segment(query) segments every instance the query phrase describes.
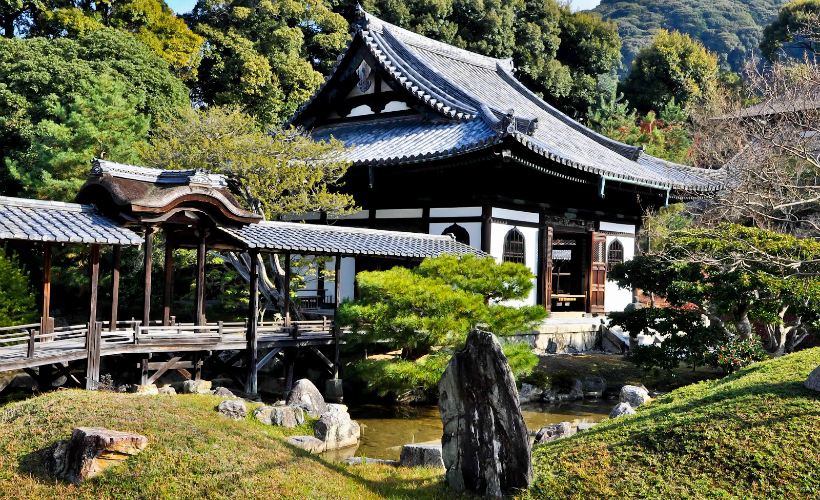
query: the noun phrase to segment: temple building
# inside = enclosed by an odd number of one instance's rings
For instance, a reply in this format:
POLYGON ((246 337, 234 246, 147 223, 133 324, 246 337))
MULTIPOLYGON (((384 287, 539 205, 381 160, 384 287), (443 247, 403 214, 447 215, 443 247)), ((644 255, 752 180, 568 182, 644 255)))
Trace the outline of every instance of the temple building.
MULTIPOLYGON (((623 309, 631 300, 631 290, 621 290, 605 278, 609 265, 633 257, 637 232, 644 209, 699 197, 722 188, 721 172, 676 164, 645 154, 643 149, 607 139, 558 111, 516 80, 512 61, 483 56, 412 33, 361 11, 349 46, 326 81, 288 123, 308 130, 317 141, 333 137, 352 147, 348 155, 352 163, 340 189, 352 194, 361 211, 343 219, 327 221, 338 225, 453 235, 457 240, 483 250, 500 260, 524 263, 538 278, 528 303, 541 304, 553 311, 600 313, 623 309)), ((344 265, 359 270, 378 268, 380 263, 360 258, 344 265)), ((300 214, 296 220, 325 220, 322 214, 300 214)))

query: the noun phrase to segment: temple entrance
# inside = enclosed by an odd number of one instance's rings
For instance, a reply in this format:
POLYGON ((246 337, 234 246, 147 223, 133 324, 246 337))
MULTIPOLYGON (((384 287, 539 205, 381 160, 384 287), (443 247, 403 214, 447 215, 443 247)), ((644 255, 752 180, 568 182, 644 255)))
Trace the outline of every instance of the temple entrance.
POLYGON ((555 232, 552 243, 551 262, 552 262, 550 303, 552 311, 557 312, 570 311, 585 312, 587 308, 586 272, 587 250, 589 238, 587 234, 555 232))

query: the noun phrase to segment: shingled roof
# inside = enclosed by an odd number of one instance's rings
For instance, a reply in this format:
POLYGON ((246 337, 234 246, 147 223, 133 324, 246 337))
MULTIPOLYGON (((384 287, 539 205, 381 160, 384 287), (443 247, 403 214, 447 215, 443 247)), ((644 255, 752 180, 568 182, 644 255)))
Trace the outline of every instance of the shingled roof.
POLYGON ((139 245, 143 239, 136 233, 120 226, 99 213, 94 206, 78 204, 4 197, 0 197, 0 240, 17 240, 37 242, 128 245, 139 245))
MULTIPOLYGON (((719 190, 723 185, 723 172, 674 164, 646 154, 642 148, 627 145, 602 136, 568 117, 531 92, 513 76, 514 68, 511 60, 487 57, 438 42, 382 21, 360 9, 358 22, 349 51, 363 46, 386 73, 416 100, 416 105, 425 106, 442 118, 437 120, 421 115, 341 122, 320 126, 311 132, 316 140, 335 138, 355 147, 349 155, 354 164, 374 166, 425 161, 471 152, 511 139, 548 160, 611 180, 645 185, 661 189, 702 192, 719 190)), ((326 82, 290 121, 300 125, 313 104, 335 79, 332 73, 326 82)), ((336 68, 341 68, 350 57, 347 53, 336 68)))
POLYGON ((324 225, 284 222, 264 221, 238 229, 222 229, 227 233, 233 236, 249 248, 274 252, 284 252, 314 254, 339 254, 347 256, 367 255, 415 258, 436 257, 445 254, 461 255, 466 254, 486 255, 472 247, 459 242, 447 235, 443 236, 403 232, 324 225))

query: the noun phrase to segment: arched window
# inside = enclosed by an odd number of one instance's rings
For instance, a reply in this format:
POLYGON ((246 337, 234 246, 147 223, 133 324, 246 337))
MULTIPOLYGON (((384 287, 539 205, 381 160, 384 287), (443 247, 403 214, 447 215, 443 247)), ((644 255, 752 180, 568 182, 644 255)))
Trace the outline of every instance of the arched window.
POLYGON ((610 244, 608 248, 607 257, 607 270, 610 271, 615 264, 622 263, 624 259, 624 249, 622 244, 618 239, 614 239, 610 244))
POLYGON ((444 235, 451 234, 459 242, 468 245, 470 244, 470 238, 469 234, 466 229, 461 226, 457 224, 453 224, 447 228, 441 233, 444 235))
POLYGON ((525 242, 523 234, 516 228, 513 228, 506 234, 504 243, 502 259, 505 262, 512 262, 526 264, 525 259, 525 242))

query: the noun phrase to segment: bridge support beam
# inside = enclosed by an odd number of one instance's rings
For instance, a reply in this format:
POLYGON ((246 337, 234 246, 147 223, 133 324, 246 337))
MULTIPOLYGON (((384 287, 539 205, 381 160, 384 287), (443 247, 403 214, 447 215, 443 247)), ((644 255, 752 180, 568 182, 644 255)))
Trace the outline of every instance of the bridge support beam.
POLYGON ((88 327, 88 335, 86 343, 87 354, 86 390, 92 390, 96 389, 99 382, 100 376, 101 326, 97 321, 97 306, 99 275, 100 255, 100 244, 91 245, 91 282, 90 317, 88 327))
POLYGON ((197 252, 197 269, 195 293, 195 324, 198 326, 205 324, 205 270, 206 248, 206 239, 209 231, 205 227, 201 227, 196 231, 199 238, 197 252))
POLYGON ((165 229, 165 257, 164 262, 165 272, 164 295, 163 326, 170 326, 171 317, 170 313, 172 298, 173 270, 173 248, 171 240, 171 232, 167 229, 165 229))
POLYGON ((111 314, 109 328, 110 331, 116 331, 117 327, 118 304, 119 296, 120 275, 121 263, 121 245, 117 245, 113 247, 112 264, 112 295, 111 314))
POLYGON ((248 371, 245 391, 250 394, 256 394, 258 391, 258 372, 257 365, 258 361, 257 336, 259 299, 258 294, 258 252, 252 251, 250 255, 249 283, 250 287, 247 329, 246 335, 247 345, 247 353, 246 364, 248 371))
POLYGON ((153 235, 157 229, 146 225, 145 230, 144 255, 144 291, 143 314, 143 321, 142 326, 149 326, 151 303, 151 282, 152 264, 153 242, 153 235))

